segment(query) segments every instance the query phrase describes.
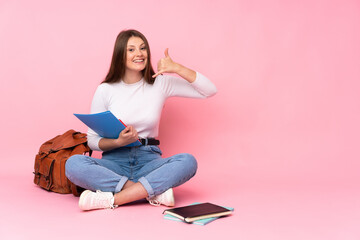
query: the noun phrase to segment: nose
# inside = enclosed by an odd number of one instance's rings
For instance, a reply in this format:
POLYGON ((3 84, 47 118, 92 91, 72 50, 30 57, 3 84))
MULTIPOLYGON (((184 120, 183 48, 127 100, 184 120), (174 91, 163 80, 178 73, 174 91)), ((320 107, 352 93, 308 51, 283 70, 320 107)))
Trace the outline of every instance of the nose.
POLYGON ((136 55, 138 56, 142 56, 143 54, 143 52, 139 49, 136 50, 136 55))

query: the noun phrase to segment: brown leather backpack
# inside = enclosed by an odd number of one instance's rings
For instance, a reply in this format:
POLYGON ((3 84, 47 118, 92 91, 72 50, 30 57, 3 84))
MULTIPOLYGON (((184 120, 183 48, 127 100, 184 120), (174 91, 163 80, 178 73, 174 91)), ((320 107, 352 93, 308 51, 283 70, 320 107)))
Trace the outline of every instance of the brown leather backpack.
POLYGON ((87 144, 87 135, 73 130, 68 130, 68 131, 49 140, 41 145, 39 152, 35 157, 34 174, 35 174, 34 183, 47 190, 63 194, 72 193, 76 196, 79 196, 82 189, 70 182, 65 175, 65 163, 70 156, 77 154, 84 154, 89 153, 91 156, 91 151, 87 144))

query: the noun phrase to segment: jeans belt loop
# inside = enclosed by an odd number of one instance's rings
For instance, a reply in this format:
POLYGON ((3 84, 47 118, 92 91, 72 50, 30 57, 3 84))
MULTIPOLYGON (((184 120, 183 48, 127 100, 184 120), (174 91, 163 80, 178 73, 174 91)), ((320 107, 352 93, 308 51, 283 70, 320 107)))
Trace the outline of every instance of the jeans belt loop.
POLYGON ((145 145, 148 145, 148 138, 145 138, 145 145))

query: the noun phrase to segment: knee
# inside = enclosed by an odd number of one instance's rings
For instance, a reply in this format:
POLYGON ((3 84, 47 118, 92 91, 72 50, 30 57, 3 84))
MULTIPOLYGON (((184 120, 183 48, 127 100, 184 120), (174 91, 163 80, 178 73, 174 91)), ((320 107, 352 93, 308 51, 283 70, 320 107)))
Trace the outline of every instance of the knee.
POLYGON ((183 153, 182 155, 181 153, 182 161, 183 163, 186 168, 187 169, 194 174, 196 173, 198 165, 197 162, 196 158, 191 154, 187 153, 183 153))
POLYGON ((74 155, 68 158, 65 164, 65 174, 68 178, 70 174, 71 176, 74 171, 75 173, 77 168, 78 170, 79 163, 82 157, 84 157, 84 155, 80 155, 74 155))

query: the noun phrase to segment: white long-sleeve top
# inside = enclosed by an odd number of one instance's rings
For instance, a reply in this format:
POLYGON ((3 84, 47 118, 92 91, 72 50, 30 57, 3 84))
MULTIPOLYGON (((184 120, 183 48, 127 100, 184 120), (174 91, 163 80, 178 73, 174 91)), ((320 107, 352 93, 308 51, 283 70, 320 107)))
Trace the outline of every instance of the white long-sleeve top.
MULTIPOLYGON (((91 106, 91 113, 97 113, 110 110, 114 115, 128 126, 132 126, 137 130, 139 138, 155 138, 158 136, 161 113, 166 99, 175 96, 193 98, 206 98, 214 95, 217 91, 216 87, 211 81, 201 74, 197 72, 195 81, 191 83, 183 79, 169 75, 158 75, 153 85, 149 84, 143 79, 133 84, 127 84, 122 81, 115 83, 103 83, 98 86, 95 92, 91 106)), ((93 150, 102 151, 98 145, 101 138, 96 132, 89 128, 88 133, 88 145, 93 150)))

